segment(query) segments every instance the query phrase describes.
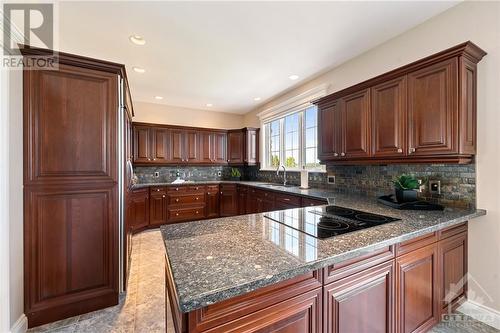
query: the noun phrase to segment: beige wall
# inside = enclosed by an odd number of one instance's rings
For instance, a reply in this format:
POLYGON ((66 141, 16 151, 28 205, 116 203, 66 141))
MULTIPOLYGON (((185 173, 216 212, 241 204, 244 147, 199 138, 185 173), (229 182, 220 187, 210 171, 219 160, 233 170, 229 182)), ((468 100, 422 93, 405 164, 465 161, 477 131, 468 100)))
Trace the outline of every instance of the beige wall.
POLYGON ((134 108, 135 116, 132 121, 164 124, 190 126, 209 128, 216 128, 227 129, 242 128, 244 123, 244 115, 193 109, 143 102, 134 102, 134 108))
MULTIPOLYGON (((387 71, 468 40, 472 41, 489 53, 480 63, 478 69, 478 139, 477 172, 477 206, 488 210, 488 215, 474 220, 470 223, 469 244, 469 271, 477 282, 486 290, 493 300, 485 299, 485 305, 500 311, 500 179, 497 174, 500 169, 500 142, 498 135, 500 128, 500 2, 464 2, 395 38, 353 59, 288 93, 270 102, 266 105, 245 115, 245 126, 258 126, 257 113, 285 99, 324 83, 330 84, 329 91, 334 92, 387 71)), ((470 284, 470 289, 481 294, 476 284, 470 284)))

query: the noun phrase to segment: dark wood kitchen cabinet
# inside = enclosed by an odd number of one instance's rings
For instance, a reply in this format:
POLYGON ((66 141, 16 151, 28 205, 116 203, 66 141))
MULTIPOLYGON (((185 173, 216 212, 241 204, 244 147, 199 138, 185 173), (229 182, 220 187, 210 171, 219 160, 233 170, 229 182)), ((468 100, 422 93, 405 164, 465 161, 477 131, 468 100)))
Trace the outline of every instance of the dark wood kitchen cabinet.
POLYGON ((226 164, 227 162, 227 133, 215 132, 214 137, 214 163, 219 164, 226 164))
POLYGON ((406 135, 406 75, 389 81, 381 83, 371 88, 371 96, 372 100, 371 109, 372 147, 372 152, 374 157, 397 157, 406 155, 407 150, 406 135))
POLYGON ((135 163, 152 164, 161 164, 168 163, 170 158, 169 153, 170 133, 167 129, 148 127, 150 126, 137 126, 133 128, 134 155, 133 156, 135 163))
POLYGON ((397 325, 396 332, 425 332, 439 322, 441 311, 440 307, 441 303, 439 288, 438 246, 436 242, 431 244, 408 253, 396 258, 396 309, 397 325))
POLYGON ((149 200, 149 188, 142 188, 133 190, 129 200, 128 208, 129 228, 134 232, 141 230, 149 226, 149 213, 150 209, 149 200))
POLYGON ((395 332, 394 327, 394 284, 395 280, 394 275, 394 262, 391 260, 334 282, 324 287, 324 318, 325 326, 323 332, 332 333, 350 333, 355 332, 378 333, 395 332))
POLYGON ((134 162, 145 163, 149 163, 151 160, 151 128, 147 126, 135 126, 133 129, 134 145, 133 154, 134 158, 134 162))
POLYGON ((457 137, 458 129, 454 130, 457 126, 458 114, 457 110, 458 106, 458 61, 456 57, 424 68, 408 74, 408 117, 409 145, 408 154, 415 156, 454 153, 458 153, 458 142, 457 137))
MULTIPOLYGON (((119 113, 126 111, 120 99, 119 83, 126 79, 124 65, 57 52, 57 67, 48 70, 41 69, 35 70, 25 69, 23 73, 24 157, 24 309, 28 322, 28 328, 118 304, 119 286, 119 202, 118 183, 122 181, 119 177, 118 170, 125 166, 125 161, 118 161, 119 113)), ((34 48, 23 48, 24 63, 33 63, 42 56, 53 57, 53 51, 34 48)))
POLYGON ((362 158, 370 157, 370 129, 369 125, 370 115, 370 89, 365 89, 346 96, 340 99, 340 106, 342 118, 342 123, 344 128, 342 137, 343 145, 343 152, 342 150, 340 156, 347 159, 362 158))
POLYGON ((150 223, 152 226, 156 226, 164 224, 167 222, 167 198, 166 191, 164 187, 150 187, 150 199, 149 197, 150 204, 150 223))
POLYGON ((227 164, 226 145, 226 132, 204 131, 200 131, 199 135, 200 139, 200 145, 201 157, 200 162, 204 164, 227 164))
POLYGON ((207 186, 206 195, 206 214, 205 214, 207 218, 214 218, 219 217, 220 207, 219 185, 209 185, 207 186))
POLYGON ((474 159, 476 142, 477 64, 487 54, 472 42, 466 42, 428 57, 334 93, 315 101, 318 107, 318 157, 324 163, 344 164, 431 163, 469 163, 474 159))
POLYGON ((247 214, 247 208, 248 190, 248 186, 239 185, 237 186, 238 198, 238 215, 242 215, 247 214))
POLYGON ((231 165, 256 165, 258 162, 258 138, 259 128, 244 128, 237 130, 232 130, 228 131, 228 163, 231 165))
POLYGON ((233 184, 220 184, 220 215, 221 217, 238 215, 238 200, 237 185, 233 184))

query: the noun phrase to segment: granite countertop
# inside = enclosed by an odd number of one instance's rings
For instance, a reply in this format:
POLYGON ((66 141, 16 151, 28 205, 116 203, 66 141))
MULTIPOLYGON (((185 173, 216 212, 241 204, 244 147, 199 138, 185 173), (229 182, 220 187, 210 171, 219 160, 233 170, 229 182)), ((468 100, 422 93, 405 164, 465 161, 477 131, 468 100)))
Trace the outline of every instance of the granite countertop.
MULTIPOLYGON (((252 214, 162 226, 161 231, 179 299, 180 311, 186 312, 285 280, 304 273, 365 254, 384 247, 457 224, 485 214, 486 210, 476 209, 470 210, 446 208, 445 211, 400 211, 377 203, 375 198, 357 195, 337 194, 327 190, 316 189, 304 190, 287 187, 285 191, 320 198, 334 196, 336 205, 402 219, 397 221, 370 228, 325 239, 318 239, 290 228, 264 217, 265 214, 252 214)), ((301 214, 302 210, 315 208, 308 207, 286 210, 286 214, 301 214)))

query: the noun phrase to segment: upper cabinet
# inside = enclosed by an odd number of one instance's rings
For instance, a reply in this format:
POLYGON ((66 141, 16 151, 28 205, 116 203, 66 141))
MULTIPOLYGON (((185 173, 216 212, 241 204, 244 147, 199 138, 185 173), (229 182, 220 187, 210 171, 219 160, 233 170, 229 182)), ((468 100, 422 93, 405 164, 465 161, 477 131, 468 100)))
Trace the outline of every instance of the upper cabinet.
POLYGON ((190 164, 219 165, 223 164, 238 165, 250 165, 258 163, 258 129, 246 128, 239 130, 230 130, 208 129, 140 123, 133 123, 134 140, 133 149, 134 163, 141 165, 169 165, 190 164))
POLYGON ((330 95, 318 100, 319 120, 318 157, 324 163, 353 164, 420 163, 424 162, 443 163, 471 163, 475 154, 476 132, 476 65, 486 53, 471 42, 467 42, 330 95))

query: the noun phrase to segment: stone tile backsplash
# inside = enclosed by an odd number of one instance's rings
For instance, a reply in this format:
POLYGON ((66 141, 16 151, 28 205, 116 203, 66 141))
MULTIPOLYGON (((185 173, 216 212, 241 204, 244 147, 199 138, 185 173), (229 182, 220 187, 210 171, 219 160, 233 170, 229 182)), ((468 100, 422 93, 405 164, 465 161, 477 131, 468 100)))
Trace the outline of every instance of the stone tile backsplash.
MULTIPOLYGON (((441 195, 432 195, 425 190, 418 195, 421 199, 449 206, 475 207, 476 197, 476 173, 475 164, 461 165, 433 164, 396 164, 392 165, 340 166, 332 165, 327 167, 327 173, 309 173, 309 187, 326 188, 343 193, 360 193, 372 196, 377 196, 394 193, 392 180, 400 174, 411 174, 421 179, 441 181, 441 195), (327 175, 335 175, 335 184, 327 184, 327 175)), ((223 166, 198 166, 196 167, 135 167, 134 171, 138 178, 139 183, 171 182, 175 180, 177 171, 181 172, 181 177, 190 180, 229 180, 231 175, 231 167, 223 166), (159 177, 154 177, 154 171, 159 172, 159 177)), ((277 176, 275 171, 259 171, 258 167, 239 168, 243 180, 250 180, 277 183, 283 183, 283 174, 282 170, 277 176)), ((300 172, 287 172, 287 180, 289 184, 300 185, 300 172)))

